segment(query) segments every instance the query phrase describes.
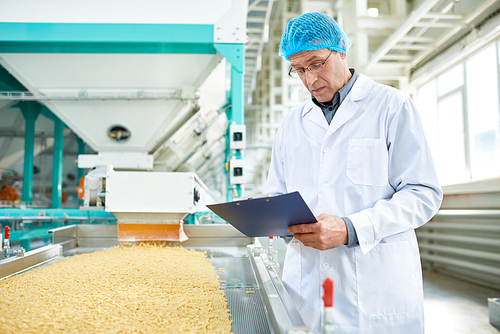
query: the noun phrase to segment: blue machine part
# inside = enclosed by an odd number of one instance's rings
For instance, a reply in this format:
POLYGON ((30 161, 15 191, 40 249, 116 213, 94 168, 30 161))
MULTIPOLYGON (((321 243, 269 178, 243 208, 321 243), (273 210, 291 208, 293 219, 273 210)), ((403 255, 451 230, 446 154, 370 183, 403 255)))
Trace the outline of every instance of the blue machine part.
POLYGON ((95 223, 100 224, 116 224, 116 219, 113 214, 102 210, 96 211, 89 211, 77 209, 0 209, 0 223, 3 227, 7 226, 11 226, 11 235, 10 239, 11 243, 19 242, 21 246, 27 251, 31 250, 31 242, 35 240, 43 240, 43 243, 50 243, 50 235, 48 231, 55 228, 67 225, 82 224, 82 223, 89 224, 95 223))

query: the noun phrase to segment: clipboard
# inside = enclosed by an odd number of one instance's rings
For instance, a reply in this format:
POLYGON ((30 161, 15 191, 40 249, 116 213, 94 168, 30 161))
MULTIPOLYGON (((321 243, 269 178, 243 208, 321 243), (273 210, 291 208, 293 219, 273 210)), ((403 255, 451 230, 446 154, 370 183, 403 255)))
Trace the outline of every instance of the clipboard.
POLYGON ((313 223, 317 221, 298 191, 295 192, 268 197, 248 199, 225 203, 207 205, 208 208, 232 225, 241 232, 249 237, 284 236, 291 236, 292 234, 287 231, 288 226, 297 224, 308 223, 313 223))

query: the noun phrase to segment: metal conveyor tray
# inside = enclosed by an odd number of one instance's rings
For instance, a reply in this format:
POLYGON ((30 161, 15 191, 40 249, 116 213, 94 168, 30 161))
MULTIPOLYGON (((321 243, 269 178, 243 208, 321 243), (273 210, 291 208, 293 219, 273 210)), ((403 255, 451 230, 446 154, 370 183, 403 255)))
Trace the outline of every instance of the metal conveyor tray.
MULTIPOLYGON (((257 240, 245 236, 229 225, 223 223, 213 225, 185 225, 184 228, 189 240, 181 244, 185 248, 193 248, 200 251, 206 250, 208 254, 213 254, 213 264, 221 281, 227 281, 220 286, 225 293, 233 323, 232 331, 236 334, 284 334, 292 329, 296 329, 298 333, 304 329, 304 323, 285 290, 279 277, 257 240), (216 268, 224 268, 224 272, 219 272, 216 268)), ((50 264, 66 256, 97 251, 118 245, 116 225, 72 225, 51 230, 53 240, 53 244, 33 251, 27 252, 25 258, 16 258, 0 261, 0 279, 24 272, 40 265, 50 264)))

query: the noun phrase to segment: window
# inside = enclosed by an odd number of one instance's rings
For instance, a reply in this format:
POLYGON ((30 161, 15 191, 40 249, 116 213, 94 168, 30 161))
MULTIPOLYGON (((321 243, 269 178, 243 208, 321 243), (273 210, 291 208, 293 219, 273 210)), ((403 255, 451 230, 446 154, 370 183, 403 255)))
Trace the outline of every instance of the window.
POLYGON ((500 119, 499 96, 500 42, 492 44, 437 76, 417 90, 417 102, 427 140, 433 155, 441 184, 446 185, 491 178, 500 177, 500 119))
POLYGON ((466 168, 464 141, 464 129, 462 103, 462 95, 460 91, 440 101, 438 105, 438 127, 439 139, 438 137, 439 156, 436 162, 441 184, 449 184, 460 183, 468 181, 468 174, 466 168))
POLYGON ((432 153, 435 164, 439 156, 438 151, 438 130, 437 107, 436 80, 432 80, 432 81, 418 89, 417 96, 417 102, 423 125, 426 138, 432 153))
POLYGON ((493 44, 487 48, 467 60, 466 65, 467 89, 467 100, 469 131, 469 139, 471 163, 471 172, 472 178, 487 178, 496 176, 499 172, 500 167, 500 136, 498 98, 498 76, 496 50, 496 45, 493 44))
POLYGON ((463 86, 464 81, 463 68, 463 64, 460 64, 444 73, 438 77, 437 82, 438 96, 442 96, 446 94, 459 87, 463 86))
POLYGON ((289 87, 289 98, 290 102, 295 103, 299 103, 300 101, 300 97, 301 85, 292 85, 290 86, 289 87))

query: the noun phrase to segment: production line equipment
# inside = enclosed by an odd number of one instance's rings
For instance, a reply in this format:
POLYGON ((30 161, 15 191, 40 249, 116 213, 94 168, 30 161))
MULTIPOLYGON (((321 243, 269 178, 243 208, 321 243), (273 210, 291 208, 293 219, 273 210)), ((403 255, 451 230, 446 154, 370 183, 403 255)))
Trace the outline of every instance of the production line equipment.
POLYGON ((122 242, 129 241, 172 241, 181 242, 187 239, 183 229, 183 219, 189 214, 207 210, 205 205, 206 201, 213 202, 209 191, 200 179, 193 172, 130 172, 114 171, 110 165, 97 166, 86 175, 84 183, 84 204, 80 209, 85 210, 104 210, 112 213, 117 219, 118 241, 122 242))
POLYGON ((220 279, 220 289, 224 291, 232 321, 232 332, 237 334, 250 333, 254 334, 305 333, 304 324, 286 291, 277 272, 276 251, 271 248, 265 250, 257 239, 247 237, 229 224, 182 224, 186 215, 207 210, 205 205, 214 202, 205 186, 194 173, 138 172, 114 171, 111 166, 97 166, 87 174, 84 184, 84 204, 81 209, 90 210, 105 210, 114 214, 117 219, 117 225, 83 224, 66 226, 52 230, 52 241, 50 245, 27 252, 21 257, 12 256, 0 262, 0 281, 43 265, 49 265, 71 256, 103 250, 125 243, 146 241, 151 242, 165 242, 173 247, 181 247, 211 254, 210 262, 220 279))
MULTIPOLYGON (((231 315, 233 334, 247 334, 311 333, 305 327, 302 319, 285 290, 280 278, 275 269, 276 263, 267 255, 274 252, 261 246, 258 241, 247 237, 228 224, 207 224, 205 225, 185 225, 183 229, 188 239, 182 243, 182 247, 207 252, 213 255, 211 262, 221 282, 220 289, 224 291, 231 315), (222 272, 216 268, 226 268, 222 272)), ((16 275, 43 265, 48 265, 74 255, 107 249, 120 244, 116 227, 112 225, 96 225, 82 224, 62 227, 52 230, 52 244, 27 252, 23 258, 13 257, 5 261, 0 261, 0 280, 16 275)))
MULTIPOLYGON (((150 242, 168 244, 172 247, 181 247, 211 254, 209 260, 219 278, 220 288, 224 293, 232 320, 232 332, 238 334, 313 334, 305 324, 284 287, 280 277, 276 251, 273 247, 273 238, 269 239, 269 247, 263 248, 258 239, 248 237, 229 224, 183 224, 183 218, 188 214, 207 209, 205 205, 213 202, 207 189, 194 173, 117 172, 109 166, 99 166, 89 172, 85 180, 85 199, 83 208, 87 210, 105 210, 113 213, 117 219, 117 225, 85 224, 65 226, 51 230, 52 244, 15 256, 0 260, 0 285, 4 279, 47 265, 51 265, 65 258, 112 248, 123 243, 150 242)), ((332 333, 333 281, 330 287, 324 289, 332 295, 325 298, 325 322, 322 334, 332 333)))

